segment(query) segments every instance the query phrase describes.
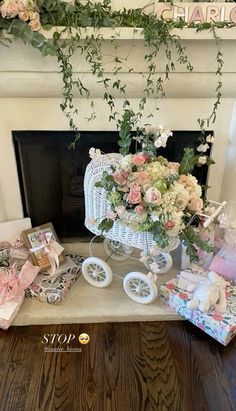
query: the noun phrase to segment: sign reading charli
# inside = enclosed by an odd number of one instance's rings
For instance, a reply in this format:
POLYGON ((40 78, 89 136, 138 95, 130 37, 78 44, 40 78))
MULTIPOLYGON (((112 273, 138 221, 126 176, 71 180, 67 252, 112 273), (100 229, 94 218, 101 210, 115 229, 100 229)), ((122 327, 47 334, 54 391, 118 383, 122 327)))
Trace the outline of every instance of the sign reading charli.
POLYGON ((182 19, 187 23, 191 24, 192 23, 196 24, 208 22, 224 22, 224 21, 236 24, 236 3, 176 3, 172 4, 166 3, 161 3, 157 1, 155 3, 155 14, 160 18, 177 20, 182 19))

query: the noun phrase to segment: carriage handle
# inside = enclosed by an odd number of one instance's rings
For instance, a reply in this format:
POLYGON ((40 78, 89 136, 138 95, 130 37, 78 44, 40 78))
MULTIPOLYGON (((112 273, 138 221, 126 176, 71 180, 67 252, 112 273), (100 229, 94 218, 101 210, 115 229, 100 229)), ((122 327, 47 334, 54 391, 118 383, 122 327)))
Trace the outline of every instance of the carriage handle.
POLYGON ((212 204, 218 205, 217 209, 215 211, 211 216, 201 213, 195 213, 190 220, 187 225, 188 226, 190 225, 196 216, 205 217, 206 219, 207 220, 203 223, 203 227, 206 228, 210 225, 219 214, 226 205, 227 203, 228 202, 224 201, 222 203, 209 200, 209 203, 212 204))

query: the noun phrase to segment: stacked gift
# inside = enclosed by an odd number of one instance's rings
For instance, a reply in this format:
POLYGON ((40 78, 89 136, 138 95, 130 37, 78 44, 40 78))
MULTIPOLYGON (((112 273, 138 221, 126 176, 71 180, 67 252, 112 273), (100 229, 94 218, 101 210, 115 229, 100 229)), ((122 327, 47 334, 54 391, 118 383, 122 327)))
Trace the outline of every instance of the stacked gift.
POLYGON ((26 297, 30 297, 39 301, 46 302, 50 304, 58 304, 62 302, 68 293, 70 289, 73 284, 77 279, 80 273, 80 267, 83 261, 83 258, 77 255, 68 254, 66 257, 66 261, 58 268, 53 276, 46 271, 39 273, 37 277, 30 287, 27 288, 25 293, 26 297))
POLYGON ((25 296, 53 304, 58 304, 64 299, 73 284, 78 277, 80 272, 80 267, 82 260, 80 256, 74 255, 65 255, 63 247, 59 244, 58 239, 51 223, 46 224, 35 228, 29 228, 29 223, 27 223, 26 230, 20 233, 17 224, 15 231, 11 228, 7 239, 1 238, 0 247, 0 327, 6 329, 10 326, 22 304, 25 296))
MULTIPOLYGON (((165 284, 166 285, 161 286, 160 295, 161 300, 165 301, 168 305, 181 315, 225 346, 229 343, 236 333, 236 287, 232 286, 228 286, 223 290, 225 303, 223 309, 218 309, 217 305, 208 307, 205 311, 203 307, 200 306, 193 310, 194 304, 192 303, 194 300, 194 291, 187 291, 186 288, 191 289, 191 287, 186 287, 187 275, 185 278, 175 278, 165 284)), ((190 279, 191 277, 191 273, 189 273, 190 279)), ((196 287, 192 286, 192 290, 196 287)), ((201 282, 205 285, 204 281, 201 282)))

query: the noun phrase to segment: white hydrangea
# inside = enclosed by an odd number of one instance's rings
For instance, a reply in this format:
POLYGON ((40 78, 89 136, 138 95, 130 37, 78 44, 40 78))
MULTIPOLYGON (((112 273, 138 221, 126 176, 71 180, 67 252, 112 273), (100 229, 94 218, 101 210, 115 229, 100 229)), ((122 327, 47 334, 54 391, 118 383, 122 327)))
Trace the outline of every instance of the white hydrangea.
POLYGON ((205 153, 209 148, 209 146, 206 142, 205 144, 201 144, 197 147, 197 151, 200 152, 205 153))
POLYGON ((131 167, 133 155, 131 154, 129 154, 123 157, 122 158, 119 162, 119 165, 122 171, 126 172, 130 172, 131 171, 131 167))
POLYGON ((91 147, 89 151, 89 157, 93 160, 98 160, 102 155, 101 151, 100 149, 96 149, 93 147, 91 147))
POLYGON ((214 143, 215 139, 215 137, 211 135, 208 135, 206 139, 206 142, 209 143, 214 143))
POLYGON ((181 183, 180 185, 177 181, 177 183, 175 183, 173 187, 173 191, 175 194, 175 205, 178 210, 183 210, 186 208, 190 198, 190 195, 188 191, 181 183))
POLYGON ((198 164, 202 165, 206 164, 207 160, 207 156, 200 156, 198 159, 198 164))

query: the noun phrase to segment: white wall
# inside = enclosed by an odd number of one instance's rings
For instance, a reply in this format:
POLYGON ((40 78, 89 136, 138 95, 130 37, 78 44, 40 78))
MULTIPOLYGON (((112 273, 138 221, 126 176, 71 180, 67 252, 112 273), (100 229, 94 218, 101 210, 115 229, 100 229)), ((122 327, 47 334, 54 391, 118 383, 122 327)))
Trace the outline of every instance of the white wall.
POLYGON ((221 200, 226 199, 230 201, 236 202, 236 102, 234 102, 232 110, 232 116, 229 133, 227 143, 227 147, 225 159, 224 169, 224 173, 222 182, 221 195, 221 200))
MULTIPOLYGON (((0 192, 0 221, 22 218, 22 207, 17 172, 11 133, 12 130, 68 130, 67 122, 59 107, 61 99, 12 99, 0 99, 0 192)), ((229 155, 227 149, 229 137, 229 129, 234 100, 230 99, 223 99, 214 128, 215 133, 217 138, 214 147, 213 154, 217 164, 211 168, 209 179, 209 184, 212 186, 209 193, 209 197, 216 200, 222 197, 232 199, 232 195, 236 197, 236 187, 234 193, 230 188, 230 176, 235 173, 236 165, 236 161, 228 162, 229 155), (227 163, 226 172, 223 179, 226 153, 227 154, 227 163), (221 182, 224 181, 223 187, 221 182)), ((204 116, 210 111, 213 101, 212 99, 166 99, 160 101, 160 109, 157 118, 152 121, 157 124, 165 124, 170 128, 174 130, 198 130, 196 119, 204 116)), ((108 121, 109 114, 105 103, 100 99, 95 99, 95 110, 97 113, 97 120, 88 123, 85 119, 89 109, 87 100, 78 100, 77 102, 80 108, 79 120, 78 125, 81 130, 114 130, 116 126, 108 121)), ((147 109, 148 113, 153 107, 153 102, 149 101, 147 109)), ((132 103, 137 105, 137 100, 133 99, 132 103)))

